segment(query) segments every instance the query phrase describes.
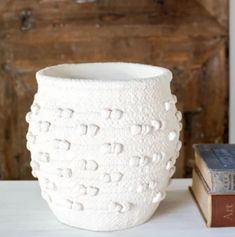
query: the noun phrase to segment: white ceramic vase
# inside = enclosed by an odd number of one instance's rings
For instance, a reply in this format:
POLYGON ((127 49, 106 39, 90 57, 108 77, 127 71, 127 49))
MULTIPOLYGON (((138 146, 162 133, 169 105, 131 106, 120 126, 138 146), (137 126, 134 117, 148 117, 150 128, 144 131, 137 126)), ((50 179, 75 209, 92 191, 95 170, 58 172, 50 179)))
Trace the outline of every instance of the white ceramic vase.
POLYGON ((41 187, 42 195, 55 215, 61 222, 80 228, 98 231, 109 231, 127 228, 146 222, 153 214, 161 201, 164 197, 168 183, 175 170, 174 165, 180 149, 179 132, 181 128, 181 113, 175 108, 176 96, 171 94, 170 85, 172 75, 170 71, 164 68, 140 64, 124 63, 90 63, 88 64, 69 64, 53 66, 40 70, 36 75, 38 87, 31 110, 26 116, 29 127, 27 135, 27 147, 31 152, 31 163, 33 175, 38 178, 41 187))

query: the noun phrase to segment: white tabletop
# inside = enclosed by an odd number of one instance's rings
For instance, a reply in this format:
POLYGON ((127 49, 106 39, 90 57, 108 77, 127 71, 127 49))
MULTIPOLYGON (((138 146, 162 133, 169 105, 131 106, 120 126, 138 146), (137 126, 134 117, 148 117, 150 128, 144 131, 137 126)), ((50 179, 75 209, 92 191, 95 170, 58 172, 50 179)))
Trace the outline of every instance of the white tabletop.
POLYGON ((166 199, 160 205, 155 214, 150 221, 145 224, 124 231, 108 232, 93 232, 81 230, 67 226, 58 222, 49 209, 45 201, 41 198, 38 183, 35 181, 0 181, 0 237, 31 237, 38 236, 42 237, 46 236, 51 237, 90 237, 88 236, 97 237, 106 236, 117 237, 138 237, 142 236, 147 237, 171 237, 175 236, 190 237, 235 237, 235 228, 207 228, 201 215, 188 190, 188 186, 192 183, 190 179, 177 179, 172 181, 166 199))

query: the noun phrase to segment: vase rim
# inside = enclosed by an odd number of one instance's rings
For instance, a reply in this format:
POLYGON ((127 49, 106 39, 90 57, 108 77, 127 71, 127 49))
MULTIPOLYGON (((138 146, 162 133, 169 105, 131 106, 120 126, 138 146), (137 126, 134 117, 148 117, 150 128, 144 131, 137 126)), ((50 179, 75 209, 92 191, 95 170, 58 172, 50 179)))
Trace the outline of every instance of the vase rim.
POLYGON ((47 67, 40 70, 36 73, 36 78, 39 83, 43 81, 48 81, 65 84, 72 83, 72 84, 77 83, 98 83, 102 82, 109 83, 114 83, 147 82, 150 80, 165 79, 172 80, 172 75, 171 71, 167 69, 162 67, 144 64, 137 63, 121 62, 93 62, 91 63, 65 64, 60 64, 52 66, 47 67))

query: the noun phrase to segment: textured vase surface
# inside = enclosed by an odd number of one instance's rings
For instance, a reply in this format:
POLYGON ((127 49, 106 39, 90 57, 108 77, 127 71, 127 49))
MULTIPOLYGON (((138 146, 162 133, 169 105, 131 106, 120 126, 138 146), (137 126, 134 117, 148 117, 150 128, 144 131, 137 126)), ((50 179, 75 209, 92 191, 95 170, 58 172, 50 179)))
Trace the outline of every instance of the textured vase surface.
POLYGON ((169 181, 175 170, 175 162, 180 150, 179 132, 182 126, 180 121, 182 116, 175 106, 176 96, 171 94, 170 84, 172 77, 171 72, 164 68, 140 64, 124 63, 91 63, 87 64, 68 64, 53 66, 40 70, 36 75, 38 87, 30 112, 25 116, 29 126, 27 136, 27 147, 31 153, 31 160, 32 174, 37 177, 41 188, 42 195, 57 218, 63 223, 84 229, 100 231, 109 231, 127 228, 146 222, 154 213, 160 202, 164 199, 169 181))

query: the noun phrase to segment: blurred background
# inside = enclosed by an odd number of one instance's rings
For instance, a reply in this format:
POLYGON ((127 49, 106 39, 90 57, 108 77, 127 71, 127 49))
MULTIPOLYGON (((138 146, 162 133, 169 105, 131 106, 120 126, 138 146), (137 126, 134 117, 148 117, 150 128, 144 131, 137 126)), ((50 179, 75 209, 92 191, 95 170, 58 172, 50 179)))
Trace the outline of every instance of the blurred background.
POLYGON ((190 177, 194 161, 192 143, 228 143, 228 0, 65 0, 0 0, 0 179, 32 179, 30 164, 30 155, 26 148, 26 138, 27 124, 25 120, 25 115, 33 101, 33 96, 37 88, 34 72, 46 66, 63 63, 73 63, 103 61, 123 61, 144 63, 166 67, 173 71, 172 91, 178 96, 178 107, 183 113, 183 120, 184 128, 181 134, 183 142, 183 147, 177 163, 177 169, 175 177, 190 177))

